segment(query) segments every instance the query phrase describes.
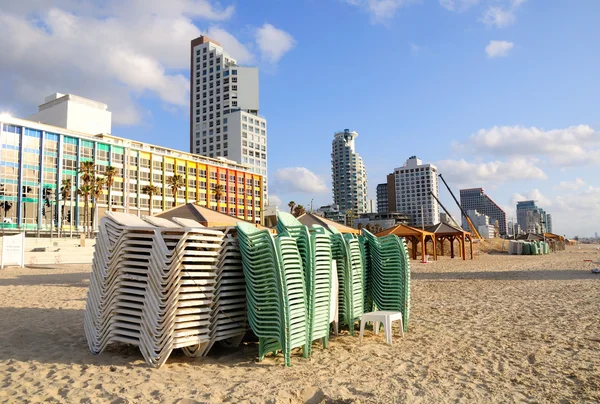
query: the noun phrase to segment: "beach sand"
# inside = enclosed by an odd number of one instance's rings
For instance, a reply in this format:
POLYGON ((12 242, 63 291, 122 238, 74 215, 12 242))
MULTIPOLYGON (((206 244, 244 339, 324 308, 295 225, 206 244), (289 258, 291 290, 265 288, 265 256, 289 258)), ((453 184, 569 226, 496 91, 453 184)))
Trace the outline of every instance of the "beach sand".
POLYGON ((89 352, 83 332, 83 319, 89 267, 66 265, 54 268, 10 268, 0 271, 0 402, 41 402, 96 403, 155 402, 178 403, 211 402, 401 402, 537 402, 600 401, 600 275, 591 274, 592 265, 583 263, 583 259, 600 260, 600 252, 590 245, 545 256, 478 255, 472 262, 442 257, 440 261, 428 264, 413 263, 412 302, 410 328, 403 340, 396 329, 393 346, 386 346, 382 332, 375 336, 368 330, 362 345, 345 331, 338 337, 332 337, 327 351, 315 345, 312 358, 304 359, 298 354, 292 357, 292 368, 283 367, 283 357, 267 357, 261 364, 256 361, 257 347, 251 343, 234 350, 215 349, 207 358, 192 359, 176 352, 160 370, 147 367, 137 348, 118 344, 95 357, 89 352))

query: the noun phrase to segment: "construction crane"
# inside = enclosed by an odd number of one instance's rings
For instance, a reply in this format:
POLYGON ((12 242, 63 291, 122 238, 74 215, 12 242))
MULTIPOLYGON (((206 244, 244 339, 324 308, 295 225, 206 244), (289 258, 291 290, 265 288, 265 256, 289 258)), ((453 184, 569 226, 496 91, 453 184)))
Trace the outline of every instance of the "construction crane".
POLYGON ((452 216, 450 213, 444 206, 441 202, 434 194, 432 191, 429 191, 429 193, 436 201, 439 205, 446 213, 453 222, 458 223, 452 216))
MULTIPOLYGON (((483 239, 483 238, 479 233, 475 227, 471 220, 464 210, 448 185, 444 179, 441 173, 438 175, 443 182, 452 197, 459 208, 462 214, 466 219, 466 220, 470 227, 471 231, 475 237, 479 239, 483 239)), ((445 207, 444 210, 446 210, 445 207)))

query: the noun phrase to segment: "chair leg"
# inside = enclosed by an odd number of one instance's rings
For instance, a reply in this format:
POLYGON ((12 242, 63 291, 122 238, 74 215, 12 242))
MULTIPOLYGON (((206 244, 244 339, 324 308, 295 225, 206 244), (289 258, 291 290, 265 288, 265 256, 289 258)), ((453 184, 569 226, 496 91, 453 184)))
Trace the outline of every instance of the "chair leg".
POLYGON ((390 346, 392 343, 392 322, 390 317, 386 318, 385 330, 386 332, 386 341, 390 346))
POLYGON ((363 336, 364 332, 365 326, 366 321, 361 319, 360 326, 359 342, 362 343, 363 336))
POLYGON ((374 335, 377 335, 379 330, 379 325, 380 325, 379 321, 374 321, 373 324, 373 331, 374 335))
POLYGON ((401 334, 402 338, 404 338, 403 323, 403 321, 401 317, 400 319, 400 326, 401 334))

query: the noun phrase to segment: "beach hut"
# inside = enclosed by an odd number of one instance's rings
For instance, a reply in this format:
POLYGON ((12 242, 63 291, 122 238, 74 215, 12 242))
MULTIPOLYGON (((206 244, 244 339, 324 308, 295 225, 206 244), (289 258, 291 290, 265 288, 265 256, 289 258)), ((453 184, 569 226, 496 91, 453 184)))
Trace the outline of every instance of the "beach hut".
POLYGON ((209 227, 223 228, 228 227, 235 227, 237 223, 242 221, 250 223, 260 229, 265 229, 265 227, 259 224, 250 222, 230 215, 213 210, 207 208, 194 203, 188 203, 186 204, 180 205, 155 215, 157 217, 168 219, 179 218, 189 219, 198 222, 204 226, 209 227))
POLYGON ((296 218, 304 225, 310 227, 315 224, 326 228, 327 229, 333 228, 337 229, 340 233, 349 234, 360 234, 360 230, 349 227, 344 225, 325 218, 311 213, 306 213, 296 218))
POLYGON ((434 233, 402 224, 396 226, 385 230, 376 234, 377 237, 393 234, 399 237, 403 237, 407 242, 410 241, 412 245, 412 258, 417 259, 417 245, 421 242, 421 253, 423 258, 427 253, 427 242, 431 241, 433 245, 433 259, 437 260, 436 238, 434 233))
POLYGON ((473 260, 473 250, 472 237, 470 233, 446 223, 440 223, 435 225, 426 227, 428 231, 434 234, 437 241, 441 243, 441 253, 444 254, 444 240, 447 239, 450 243, 451 258, 454 258, 454 242, 456 239, 459 243, 459 255, 466 261, 466 242, 468 241, 470 245, 470 255, 473 260))

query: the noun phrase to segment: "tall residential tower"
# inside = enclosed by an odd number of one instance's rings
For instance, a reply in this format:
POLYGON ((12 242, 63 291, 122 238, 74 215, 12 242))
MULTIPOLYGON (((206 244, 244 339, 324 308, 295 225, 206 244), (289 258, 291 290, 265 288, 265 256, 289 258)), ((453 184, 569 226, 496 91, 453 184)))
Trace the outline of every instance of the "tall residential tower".
POLYGON ((437 170, 436 166, 429 164, 423 164, 422 161, 415 156, 411 156, 402 167, 394 169, 395 184, 396 212, 401 212, 407 214, 411 220, 411 224, 415 226, 432 225, 439 223, 439 207, 437 203, 430 193, 433 193, 437 198, 439 192, 437 178, 437 170))
POLYGON ((339 206, 339 210, 344 213, 351 209, 356 216, 362 213, 368 212, 367 174, 362 159, 356 151, 354 142, 359 133, 345 129, 344 131, 335 133, 332 145, 332 169, 333 195, 334 203, 339 206))
POLYGON ((205 36, 201 36, 191 41, 190 120, 190 152, 214 158, 223 157, 251 167, 254 173, 262 175, 264 180, 264 193, 263 200, 267 202, 267 137, 266 119, 258 115, 259 107, 259 90, 258 69, 254 67, 246 67, 238 66, 235 59, 226 53, 219 43, 205 36))

